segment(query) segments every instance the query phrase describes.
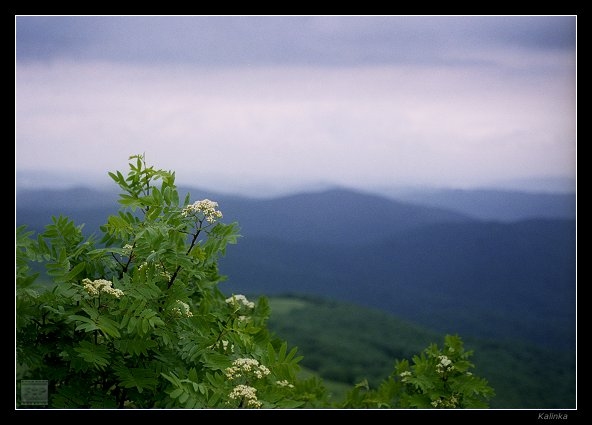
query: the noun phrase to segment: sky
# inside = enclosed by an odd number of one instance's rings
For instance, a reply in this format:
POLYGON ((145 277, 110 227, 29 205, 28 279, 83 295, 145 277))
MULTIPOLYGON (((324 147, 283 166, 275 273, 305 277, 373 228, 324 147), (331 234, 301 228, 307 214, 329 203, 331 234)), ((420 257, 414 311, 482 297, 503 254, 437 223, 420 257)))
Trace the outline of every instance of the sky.
POLYGON ((143 153, 151 166, 175 171, 178 183, 221 191, 253 194, 326 185, 337 185, 357 188, 411 186, 467 188, 489 186, 503 182, 576 177, 576 16, 15 16, 15 185, 109 184, 108 171, 127 170, 128 156, 143 153))

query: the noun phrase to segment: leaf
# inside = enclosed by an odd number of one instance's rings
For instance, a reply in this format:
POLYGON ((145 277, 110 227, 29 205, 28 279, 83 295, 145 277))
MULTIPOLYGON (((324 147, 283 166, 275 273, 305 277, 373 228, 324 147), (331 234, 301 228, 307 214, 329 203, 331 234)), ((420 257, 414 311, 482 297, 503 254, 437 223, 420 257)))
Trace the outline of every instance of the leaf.
POLYGON ((189 394, 185 392, 182 392, 184 393, 180 395, 178 399, 179 403, 183 403, 186 402, 189 397, 189 394))
POLYGON ((119 332, 117 323, 111 319, 105 316, 101 315, 98 319, 98 326, 101 331, 106 335, 114 338, 118 338, 121 336, 119 332))
POLYGON ((108 172, 109 177, 117 183, 119 183, 119 179, 117 175, 112 172, 108 172))
POLYGON ((220 399, 222 395, 221 393, 216 391, 217 392, 213 392, 212 396, 208 399, 208 406, 212 407, 216 405, 220 399))
POLYGON ((64 281, 69 281, 73 280, 77 276, 85 270, 87 264, 85 262, 81 262, 72 268, 63 278, 64 281))
POLYGON ((174 399, 179 397, 179 396, 183 394, 183 392, 184 392, 182 388, 178 388, 174 390, 169 394, 170 397, 174 399))
POLYGON ((161 373, 161 377, 162 376, 174 385, 178 387, 182 386, 182 384, 179 379, 174 373, 170 374, 170 375, 165 373, 161 373))
POLYGON ((143 338, 139 337, 134 339, 119 340, 115 342, 116 347, 124 353, 137 355, 144 354, 144 355, 148 354, 148 350, 154 348, 158 345, 157 342, 151 339, 143 338))
POLYGON ((188 373, 188 379, 194 382, 195 382, 199 381, 199 378, 197 372, 195 368, 191 368, 188 373))
POLYGON ((408 377, 406 382, 412 384, 424 392, 426 392, 435 386, 434 381, 430 377, 423 375, 413 375, 408 377))
POLYGON ((99 329, 97 325, 93 323, 81 323, 83 324, 79 324, 75 329, 76 330, 82 330, 88 333, 93 331, 99 329))
POLYGON ((102 345, 96 345, 91 343, 87 341, 82 341, 79 347, 73 348, 85 362, 91 363, 93 367, 97 369, 102 370, 109 365, 108 354, 107 348, 102 345))
POLYGON ((188 409, 192 409, 198 404, 198 400, 194 398, 189 398, 186 403, 184 407, 184 408, 188 409))
POLYGON ((158 384, 155 373, 152 370, 143 368, 128 368, 124 366, 119 366, 121 367, 115 368, 116 374, 119 377, 122 384, 125 388, 136 388, 141 394, 144 389, 154 390, 158 384))
POLYGON ((150 325, 147 319, 143 319, 141 323, 142 331, 143 334, 147 334, 149 329, 150 329, 150 325))
MULTIPOLYGON (((96 326, 94 321, 87 317, 78 315, 70 315, 67 320, 69 322, 75 321, 82 322, 87 324, 91 324, 96 326)), ((98 327, 94 328, 97 329, 98 329, 98 327)))
POLYGON ((287 348, 287 342, 284 341, 281 345, 278 354, 278 359, 277 357, 278 362, 283 362, 286 356, 287 348))
POLYGON ((134 317, 133 316, 129 318, 129 321, 127 327, 127 331, 130 335, 135 330, 137 323, 138 320, 134 317))
POLYGON ((299 400, 285 399, 280 401, 277 403, 277 407, 290 409, 300 407, 304 404, 304 401, 299 400))
POLYGON ((229 358, 225 355, 215 352, 209 352, 204 355, 204 364, 209 368, 215 370, 223 370, 226 368, 231 366, 231 362, 229 358))

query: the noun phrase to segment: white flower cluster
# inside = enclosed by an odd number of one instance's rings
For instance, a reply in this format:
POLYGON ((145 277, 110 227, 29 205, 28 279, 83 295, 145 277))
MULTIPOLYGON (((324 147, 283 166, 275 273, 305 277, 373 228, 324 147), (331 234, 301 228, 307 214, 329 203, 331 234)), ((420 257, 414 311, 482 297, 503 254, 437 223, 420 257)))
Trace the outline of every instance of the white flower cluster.
POLYGON ((133 246, 129 244, 125 244, 122 249, 124 250, 125 255, 130 255, 133 249, 133 246))
POLYGON ((441 355, 437 358, 441 361, 437 364, 436 369, 438 373, 443 374, 448 371, 450 371, 454 369, 452 362, 448 357, 444 355, 441 355))
POLYGON ((229 350, 232 354, 234 351, 234 344, 230 344, 228 340, 218 340, 211 348, 215 347, 218 348, 222 347, 223 352, 227 352, 229 350))
POLYGON ((447 398, 440 398, 435 400, 431 402, 431 405, 436 408, 454 408, 458 407, 459 401, 455 394, 454 394, 447 398))
POLYGON ((201 213, 210 224, 223 217, 221 211, 217 210, 218 203, 205 198, 204 200, 194 202, 193 204, 187 206, 183 209, 181 213, 184 217, 193 216, 201 213))
POLYGON ((406 382, 408 377, 412 376, 412 373, 409 371, 405 371, 400 374, 400 376, 402 381, 405 382, 406 382))
POLYGON ((257 389, 253 387, 246 385, 240 384, 233 388, 229 395, 230 398, 235 400, 240 399, 244 402, 246 402, 246 407, 260 408, 262 404, 259 400, 258 402, 256 394, 257 389))
POLYGON ((245 375, 251 375, 258 379, 261 379, 270 374, 270 370, 265 366, 260 364, 256 359, 246 358, 240 358, 233 361, 232 366, 225 369, 226 377, 230 380, 237 379, 245 375))
POLYGON ((115 296, 117 299, 124 295, 123 291, 116 289, 112 287, 112 282, 104 279, 99 279, 92 281, 87 278, 82 280, 83 286, 87 293, 92 296, 98 296, 102 292, 115 296))
MULTIPOLYGON (((165 278, 166 280, 170 280, 171 278, 171 274, 163 268, 165 267, 160 264, 161 263, 156 263, 155 266, 157 271, 159 271, 161 277, 165 278)), ((148 262, 144 262, 138 266, 138 271, 141 271, 143 268, 148 266, 148 262)))
POLYGON ((226 299, 225 302, 234 306, 239 306, 240 308, 240 304, 250 309, 252 309, 255 307, 255 303, 254 303, 250 301, 243 295, 239 294, 240 295, 233 295, 233 296, 226 299))
POLYGON ((136 406, 134 402, 129 400, 124 400, 123 408, 136 408, 136 406))
POLYGON ((173 314, 178 317, 192 317, 193 315, 188 304, 180 300, 176 300, 176 305, 177 303, 178 307, 173 307, 172 310, 173 314))
POLYGON ((286 380, 283 380, 279 381, 279 380, 275 382, 278 386, 283 387, 294 388, 294 385, 290 383, 286 380))

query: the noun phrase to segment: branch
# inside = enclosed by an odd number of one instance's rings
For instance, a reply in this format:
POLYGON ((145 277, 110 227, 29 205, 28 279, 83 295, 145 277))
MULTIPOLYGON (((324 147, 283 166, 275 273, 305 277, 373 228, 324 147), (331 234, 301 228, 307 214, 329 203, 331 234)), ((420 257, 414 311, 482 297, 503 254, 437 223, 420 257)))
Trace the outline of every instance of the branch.
MULTIPOLYGON (((195 245, 198 237, 201 232, 202 228, 201 226, 201 222, 200 221, 200 226, 197 230, 197 231, 193 236, 190 246, 187 251, 185 255, 189 255, 191 251, 195 245)), ((171 278, 168 284, 167 289, 171 289, 170 288, 174 282, 181 268, 180 264, 176 269, 171 278)))

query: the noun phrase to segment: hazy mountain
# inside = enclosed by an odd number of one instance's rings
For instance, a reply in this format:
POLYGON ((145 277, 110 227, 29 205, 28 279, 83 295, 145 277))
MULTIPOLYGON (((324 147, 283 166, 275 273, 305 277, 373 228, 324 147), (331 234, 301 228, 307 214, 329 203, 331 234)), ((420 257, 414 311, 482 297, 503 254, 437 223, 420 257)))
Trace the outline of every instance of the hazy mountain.
MULTIPOLYGON (((193 200, 207 198, 219 201, 226 222, 238 220, 243 236, 236 247, 231 247, 221 263, 221 271, 230 278, 220 286, 225 291, 257 294, 304 293, 321 295, 378 308, 442 331, 494 337, 520 338, 550 346, 573 347, 575 339, 576 237, 575 220, 537 218, 513 223, 482 221, 445 209, 415 205, 364 193, 338 189, 266 199, 250 199, 217 194, 197 189, 180 189, 182 194, 190 192, 193 200)), ((52 215, 67 214, 78 224, 85 223, 87 233, 96 232, 107 216, 118 209, 116 192, 71 189, 63 191, 36 191, 18 190, 16 198, 16 223, 29 225, 31 229, 41 231, 52 215)), ((498 205, 485 194, 483 202, 498 205)), ((560 202, 560 198, 549 198, 549 203, 560 202)), ((543 218, 547 210, 538 211, 543 218)), ((525 195, 522 206, 530 199, 525 195)))
POLYGON ((238 221, 245 237, 269 238, 294 242, 337 245, 354 245, 382 240, 387 235, 393 235, 429 224, 443 222, 464 222, 472 220, 461 214, 452 212, 439 208, 417 206, 388 199, 370 194, 341 189, 333 189, 322 192, 299 194, 277 198, 260 200, 239 198, 220 198, 221 207, 225 215, 225 219, 238 221))
POLYGON ((492 189, 523 192, 544 193, 575 193, 577 184, 576 178, 564 176, 539 176, 537 177, 504 179, 491 182, 487 187, 492 189))
POLYGON ((465 190, 455 189, 384 189, 378 192, 390 198, 403 202, 444 209, 466 215, 477 219, 509 222, 533 218, 549 218, 572 219, 576 218, 576 196, 574 192, 562 193, 548 193, 522 192, 506 190, 484 189, 465 190))
POLYGON ((375 307, 444 332, 458 332, 487 337, 526 339, 546 346, 575 347, 575 222, 563 220, 534 220, 511 224, 470 222, 466 223, 439 223, 401 233, 382 242, 351 247, 304 243, 245 237, 221 262, 221 270, 230 277, 222 286, 225 291, 258 294, 279 294, 290 292, 313 294, 375 307))
MULTIPOLYGON (((340 189, 334 189, 321 192, 292 195, 273 199, 257 199, 218 194, 194 188, 179 188, 181 194, 190 193, 193 200, 208 198, 218 201, 226 222, 238 221, 244 236, 274 238, 296 242, 308 242, 347 245, 381 240, 386 235, 391 235, 430 223, 467 221, 471 219, 461 214, 437 208, 416 206, 399 202, 374 195, 340 189)), ((85 222, 88 232, 98 232, 99 226, 105 222, 106 217, 118 209, 116 192, 75 188, 64 190, 21 190, 17 192, 17 223, 28 223, 33 229, 41 229, 44 224, 48 223, 52 215, 66 214, 77 222, 85 222)))

